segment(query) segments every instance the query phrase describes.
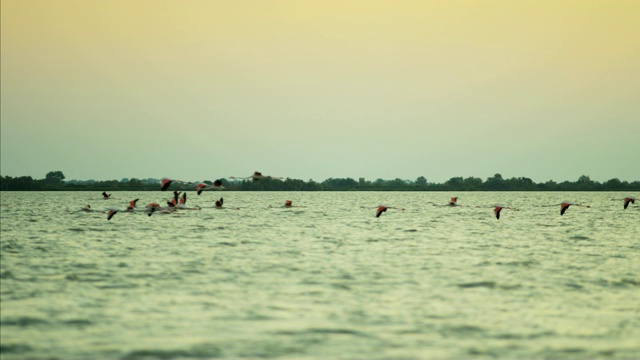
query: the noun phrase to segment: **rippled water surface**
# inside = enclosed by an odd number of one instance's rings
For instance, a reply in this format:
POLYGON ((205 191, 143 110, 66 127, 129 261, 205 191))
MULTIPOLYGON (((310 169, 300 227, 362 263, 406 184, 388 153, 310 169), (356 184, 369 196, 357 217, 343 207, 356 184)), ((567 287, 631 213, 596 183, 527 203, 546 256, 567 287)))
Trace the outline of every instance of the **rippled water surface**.
POLYGON ((89 203, 93 209, 125 208, 129 200, 140 198, 139 205, 161 200, 169 194, 157 192, 115 192, 111 200, 104 201, 97 192, 2 192, 1 197, 0 277, 1 283, 1 359, 179 359, 202 358, 383 359, 534 358, 640 358, 640 203, 622 209, 622 193, 550 193, 326 192, 206 192, 199 196, 190 191, 188 205, 203 209, 148 216, 143 213, 117 213, 109 222, 103 212, 84 213, 79 209, 89 203), (559 206, 543 207, 566 200, 589 204, 590 208, 572 206, 562 217, 559 206), (501 203, 520 210, 503 210, 500 221, 493 216, 492 204, 501 203), (405 209, 390 209, 376 219, 375 208, 380 203, 405 209), (432 206, 446 203, 450 196, 459 196, 460 207, 432 206), (227 209, 213 209, 214 200, 223 195, 227 209), (287 198, 302 207, 286 208, 281 206, 287 198))

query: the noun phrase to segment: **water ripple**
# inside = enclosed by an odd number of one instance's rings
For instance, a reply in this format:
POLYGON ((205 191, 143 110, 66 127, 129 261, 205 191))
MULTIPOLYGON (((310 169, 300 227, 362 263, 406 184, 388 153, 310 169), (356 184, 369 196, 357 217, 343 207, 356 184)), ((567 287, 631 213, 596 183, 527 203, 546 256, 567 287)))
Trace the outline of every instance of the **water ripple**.
POLYGON ((209 208, 220 194, 206 193, 189 200, 204 210, 165 216, 119 214, 108 222, 103 213, 86 213, 75 210, 91 202, 92 207, 126 206, 127 199, 140 198, 142 203, 156 201, 166 194, 155 192, 120 192, 108 205, 101 201, 98 193, 2 193, 1 204, 19 204, 9 218, 3 210, 0 243, 1 358, 29 359, 55 357, 62 359, 203 359, 216 358, 361 359, 556 358, 636 358, 640 357, 638 311, 640 279, 639 210, 622 212, 609 198, 627 194, 595 193, 387 193, 224 192, 225 201, 242 210, 219 211, 209 208), (558 211, 538 206, 576 197, 592 206, 591 211, 572 211, 561 218, 558 211), (488 205, 487 209, 424 206, 446 200, 457 195, 467 204, 488 205), (496 220, 490 205, 500 201, 521 209, 496 220), (375 206, 381 202, 404 207, 406 211, 388 212, 376 219, 375 206), (284 198, 306 206, 302 211, 268 207, 282 204, 284 198), (71 207, 68 212, 54 212, 62 203, 71 207))

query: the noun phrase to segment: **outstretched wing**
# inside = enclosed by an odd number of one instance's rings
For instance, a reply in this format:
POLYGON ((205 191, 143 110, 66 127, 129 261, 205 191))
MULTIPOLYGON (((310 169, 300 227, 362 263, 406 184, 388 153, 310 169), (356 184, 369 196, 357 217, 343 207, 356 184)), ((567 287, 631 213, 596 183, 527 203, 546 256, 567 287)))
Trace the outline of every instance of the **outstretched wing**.
POLYGON ((161 181, 161 191, 165 191, 168 189, 172 182, 173 181, 168 178, 163 178, 161 181))
POLYGON ((500 213, 502 209, 502 207, 498 207, 500 206, 496 207, 495 206, 494 211, 497 220, 501 219, 500 218, 500 213))

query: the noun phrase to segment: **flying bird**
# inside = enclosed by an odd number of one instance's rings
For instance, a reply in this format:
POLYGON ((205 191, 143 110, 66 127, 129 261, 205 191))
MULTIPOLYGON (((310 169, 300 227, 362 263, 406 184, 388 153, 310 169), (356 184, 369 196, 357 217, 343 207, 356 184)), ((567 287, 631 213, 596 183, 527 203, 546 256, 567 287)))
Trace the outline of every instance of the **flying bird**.
POLYGON ((576 206, 585 207, 589 208, 590 206, 580 204, 566 201, 564 201, 560 204, 561 206, 561 213, 560 211, 561 217, 569 207, 569 206, 573 205, 576 206))
POLYGON ((379 205, 377 208, 376 213, 376 217, 380 217, 382 213, 388 211, 386 210, 391 209, 406 210, 403 208, 399 208, 382 205, 379 205))
POLYGON ((173 191, 173 197, 171 200, 167 200, 167 204, 169 208, 175 208, 178 204, 180 200, 180 194, 183 192, 173 191))
POLYGON ((559 204, 549 205, 543 205, 547 207, 552 206, 556 206, 560 205, 560 215, 562 216, 571 205, 583 207, 590 208, 590 206, 567 201, 566 200, 559 204))
POLYGON ((161 191, 165 191, 168 190, 168 189, 172 183, 185 183, 185 181, 172 179, 168 178, 169 177, 164 177, 160 182, 161 187, 161 191))
POLYGON ((179 200, 178 204, 176 205, 175 206, 176 209, 185 210, 201 210, 201 208, 197 206, 195 207, 186 207, 187 195, 187 194, 188 193, 184 192, 179 200))
POLYGON ((149 204, 148 203, 145 207, 145 210, 146 212, 149 217, 155 212, 160 210, 160 206, 158 203, 154 202, 149 204))
POLYGON ((137 198, 129 202, 129 204, 127 208, 127 211, 133 211, 136 206, 136 204, 139 199, 137 198))
POLYGON ((215 207, 219 209, 223 207, 224 200, 221 196, 221 198, 215 202, 215 207))
POLYGON ((174 190, 173 194, 173 198, 169 201, 167 201, 167 205, 171 208, 174 208, 180 206, 178 205, 182 205, 183 208, 186 201, 186 192, 184 193, 180 192, 174 190), (182 193, 183 195, 181 198, 180 195, 182 193))
POLYGON ((499 221, 500 217, 500 214, 503 209, 506 209, 518 211, 516 209, 498 204, 494 206, 494 212, 497 220, 498 219, 499 221))
POLYGON ((240 210, 240 208, 236 207, 228 208, 230 207, 223 206, 224 202, 224 200, 221 196, 221 198, 215 202, 215 206, 214 207, 215 209, 230 210, 240 210))
POLYGON ((106 194, 108 193, 104 192, 102 194, 104 200, 106 200, 110 199, 111 195, 112 194, 106 194))
POLYGON ((107 213, 107 215, 108 213, 107 220, 111 220, 111 219, 119 210, 115 208, 110 208, 107 213))
POLYGON ((168 189, 172 182, 172 180, 166 177, 162 179, 160 184, 161 186, 161 191, 165 191, 168 189))
MULTIPOLYGON (((107 215, 107 220, 110 220, 116 213, 121 212, 128 212, 130 213, 135 211, 136 205, 139 200, 138 198, 135 199, 130 201, 126 209, 124 210, 118 209, 113 207, 108 209, 107 211, 108 217, 107 215)), ((90 208, 88 204, 87 208, 90 212, 90 208)))
POLYGON ((289 208, 295 207, 299 208, 303 208, 306 206, 303 206, 293 205, 292 200, 286 200, 284 204, 284 207, 289 208))
POLYGON ((224 187, 221 180, 219 179, 214 181, 212 185, 207 185, 207 184, 203 182, 196 185, 197 196, 198 195, 200 195, 204 190, 213 189, 223 189, 224 187))
POLYGON ((253 174, 253 175, 246 177, 228 177, 231 179, 241 179, 239 180, 246 179, 250 179, 254 181, 256 181, 262 179, 270 178, 271 179, 282 179, 282 177, 276 177, 264 175, 260 172, 256 171, 253 174))
POLYGON ((457 206, 463 206, 457 203, 458 199, 458 197, 451 197, 450 201, 446 204, 436 204, 432 202, 430 203, 433 204, 435 206, 452 206, 450 207, 457 206))
POLYGON ((631 196, 629 196, 624 199, 624 209, 628 209, 627 208, 629 204, 629 203, 634 204, 635 202, 635 197, 631 196))

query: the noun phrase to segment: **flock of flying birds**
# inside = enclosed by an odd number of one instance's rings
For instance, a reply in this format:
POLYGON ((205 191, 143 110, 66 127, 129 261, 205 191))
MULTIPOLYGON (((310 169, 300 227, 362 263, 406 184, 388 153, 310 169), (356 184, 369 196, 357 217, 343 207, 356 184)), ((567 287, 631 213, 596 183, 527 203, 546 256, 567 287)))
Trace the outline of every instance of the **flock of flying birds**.
MULTIPOLYGON (((568 201, 564 201, 559 204, 547 205, 543 205, 543 207, 560 206, 560 215, 562 216, 571 205, 580 207, 584 207, 588 208, 591 206, 576 203, 568 201)), ((499 204, 493 205, 493 209, 496 219, 500 220, 500 214, 503 209, 518 211, 518 209, 511 207, 506 206, 499 204)), ((448 203, 444 204, 439 204, 431 203, 432 205, 437 206, 463 206, 457 203, 459 197, 452 197, 448 203)), ((635 203, 635 197, 631 196, 623 198, 624 202, 623 208, 626 210, 630 203, 633 204, 635 203)), ((387 209, 399 209, 396 208, 380 205, 377 209, 376 217, 379 217, 382 213, 387 211, 387 209)))
MULTIPOLYGON (((182 193, 174 190, 172 199, 166 201, 167 206, 161 206, 157 201, 146 205, 143 211, 149 216, 158 213, 170 213, 180 210, 201 210, 201 207, 186 207, 187 193, 182 193)), ((139 211, 136 207, 139 199, 135 199, 130 202, 126 209, 109 208, 106 212, 108 221, 110 219, 119 212, 130 212, 139 211)), ((216 180, 210 185, 203 183, 199 183, 195 186, 195 190, 198 196, 205 190, 220 190, 224 188, 221 180, 216 180)), ((589 208, 590 206, 568 201, 564 201, 559 204, 547 205, 543 205, 544 207, 555 206, 560 206, 560 215, 562 216, 570 206, 584 207, 589 208)), ((250 179, 254 181, 266 178, 281 179, 281 177, 266 176, 257 171, 249 177, 230 177, 230 179, 250 179)), ((500 219, 501 211, 505 209, 517 211, 519 210, 512 207, 496 204, 493 209, 496 219, 500 219)), ((160 191, 167 191, 173 182, 184 182, 177 180, 173 180, 169 178, 163 178, 160 183, 160 191)), ((380 217, 385 212, 389 209, 406 210, 402 208, 380 205, 376 207, 376 217, 380 217)), ((452 197, 448 203, 441 204, 430 203, 435 206, 463 206, 457 202, 458 197, 452 197)), ((630 204, 635 204, 635 197, 628 196, 623 199, 623 209, 627 209, 630 204)), ((224 199, 222 197, 215 201, 215 208, 219 209, 223 208, 224 199)), ((283 207, 294 207, 292 200, 286 200, 283 207)), ((110 200, 112 195, 104 192, 102 194, 104 200, 110 200)), ((86 212, 93 212, 94 210, 88 205, 81 209, 86 212)))
MULTIPOLYGON (((143 210, 139 210, 137 207, 138 198, 131 200, 125 209, 120 209, 113 207, 106 210, 107 216, 107 220, 111 220, 118 212, 130 212, 142 211, 151 217, 154 214, 165 214, 172 213, 178 210, 201 210, 201 207, 186 207, 187 197, 187 193, 173 191, 173 198, 166 201, 166 206, 162 206, 157 202, 153 202, 146 205, 143 210)), ((203 182, 197 184, 195 187, 196 194, 199 195, 206 190, 220 190, 224 188, 221 180, 216 180, 210 185, 203 182)), ((257 171, 249 177, 230 177, 230 179, 239 179, 241 180, 250 179, 254 181, 267 178, 276 179, 283 179, 280 177, 266 176, 257 171)), ((175 180, 165 177, 160 182, 160 191, 167 191, 173 182, 185 183, 185 181, 175 180)), ((219 209, 223 208, 224 199, 222 197, 215 201, 215 208, 219 209)), ((90 205, 87 205, 80 210, 87 212, 95 212, 96 210, 92 209, 90 205)), ((112 195, 102 191, 102 198, 105 200, 110 200, 112 195)), ((284 207, 294 207, 291 200, 286 200, 284 207)), ((231 208, 237 210, 240 208, 231 208)))

